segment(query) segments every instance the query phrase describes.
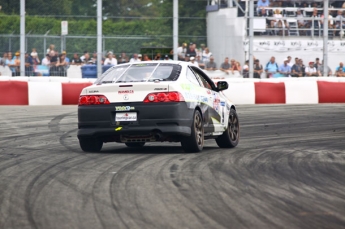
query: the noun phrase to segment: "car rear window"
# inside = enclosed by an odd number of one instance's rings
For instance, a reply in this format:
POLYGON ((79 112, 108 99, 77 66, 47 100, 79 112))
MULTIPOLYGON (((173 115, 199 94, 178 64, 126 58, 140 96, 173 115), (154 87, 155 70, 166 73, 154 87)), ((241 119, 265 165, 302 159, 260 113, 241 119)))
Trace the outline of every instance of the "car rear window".
POLYGON ((94 84, 114 83, 135 82, 165 81, 174 81, 178 79, 181 70, 181 66, 177 64, 161 63, 138 63, 134 64, 129 64, 119 65, 110 69, 101 76, 94 84))

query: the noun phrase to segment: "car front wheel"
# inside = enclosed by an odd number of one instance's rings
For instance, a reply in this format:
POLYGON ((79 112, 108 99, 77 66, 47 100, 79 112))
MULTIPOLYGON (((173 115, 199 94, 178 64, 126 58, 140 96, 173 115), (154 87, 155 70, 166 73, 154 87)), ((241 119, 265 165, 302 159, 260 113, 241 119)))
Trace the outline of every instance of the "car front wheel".
POLYGON ((191 135, 188 137, 184 137, 181 141, 181 143, 182 147, 185 152, 199 152, 203 149, 204 143, 204 127, 203 120, 201 114, 198 110, 195 110, 193 117, 193 121, 191 129, 191 135))
POLYGON ((85 152, 98 152, 102 149, 103 143, 103 142, 95 138, 83 138, 79 139, 80 148, 85 152))
POLYGON ((219 147, 222 148, 231 148, 236 147, 239 141, 240 133, 239 120, 236 111, 233 109, 231 109, 228 121, 228 124, 227 128, 222 135, 217 138, 216 137, 216 142, 219 147))

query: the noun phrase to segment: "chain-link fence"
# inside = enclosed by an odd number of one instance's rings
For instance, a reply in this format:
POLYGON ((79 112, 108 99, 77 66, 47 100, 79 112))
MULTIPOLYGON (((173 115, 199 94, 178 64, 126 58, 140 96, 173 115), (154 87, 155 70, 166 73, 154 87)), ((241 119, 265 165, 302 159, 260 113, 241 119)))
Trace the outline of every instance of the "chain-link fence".
MULTIPOLYGON (((42 59, 51 44, 55 45, 55 50, 59 52, 66 51, 68 56, 74 53, 81 55, 86 51, 91 53, 97 50, 97 23, 96 18, 97 0, 79 0, 69 1, 65 0, 44 2, 37 0, 26 1, 25 9, 26 13, 26 27, 25 50, 30 53, 34 47, 42 59), (61 21, 68 21, 68 35, 61 35, 61 21)), ((117 55, 124 51, 129 55, 145 51, 152 56, 156 52, 164 50, 168 55, 173 48, 172 26, 173 20, 172 1, 160 0, 147 0, 129 1, 121 0, 116 2, 103 0, 103 40, 102 49, 104 54, 110 50, 117 55)), ((205 8, 207 0, 180 0, 179 13, 179 43, 192 42, 199 44, 206 44, 206 13, 205 8)), ((9 1, 1 3, 0 16, 1 23, 0 34, 0 53, 10 51, 14 53, 20 49, 20 41, 19 4, 9 1)))

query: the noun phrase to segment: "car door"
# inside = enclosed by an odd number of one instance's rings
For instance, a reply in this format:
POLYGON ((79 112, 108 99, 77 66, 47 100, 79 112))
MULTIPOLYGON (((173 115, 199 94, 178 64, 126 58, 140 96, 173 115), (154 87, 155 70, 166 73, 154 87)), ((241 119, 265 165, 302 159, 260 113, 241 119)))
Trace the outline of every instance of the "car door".
POLYGON ((193 109, 197 106, 199 106, 201 110, 203 118, 204 126, 204 128, 207 128, 209 124, 210 120, 208 112, 209 112, 208 108, 208 104, 211 99, 211 92, 210 90, 206 90, 202 82, 199 78, 190 67, 188 67, 186 77, 191 84, 192 88, 188 88, 188 91, 186 95, 191 107, 193 109), (209 93, 206 92, 208 91, 209 93))
POLYGON ((217 90, 215 85, 211 79, 201 70, 200 69, 195 67, 190 67, 192 68, 194 72, 202 83, 202 85, 205 89, 205 93, 210 96, 209 97, 208 110, 209 121, 208 125, 208 129, 213 130, 212 132, 223 132, 227 118, 225 117, 226 111, 226 102, 222 95, 221 97, 217 90))

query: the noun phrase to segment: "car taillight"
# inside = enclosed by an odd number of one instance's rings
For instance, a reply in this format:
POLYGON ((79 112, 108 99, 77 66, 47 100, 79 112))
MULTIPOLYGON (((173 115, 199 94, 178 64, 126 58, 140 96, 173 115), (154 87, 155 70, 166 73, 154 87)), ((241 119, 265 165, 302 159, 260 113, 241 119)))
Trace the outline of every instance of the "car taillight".
POLYGON ((106 104, 110 104, 109 100, 104 96, 102 95, 83 95, 79 97, 79 101, 78 104, 79 106, 84 105, 95 105, 106 104))
POLYGON ((149 94, 145 97, 144 102, 148 103, 151 102, 176 102, 185 101, 181 93, 177 92, 159 92, 157 93, 151 93, 149 94))

